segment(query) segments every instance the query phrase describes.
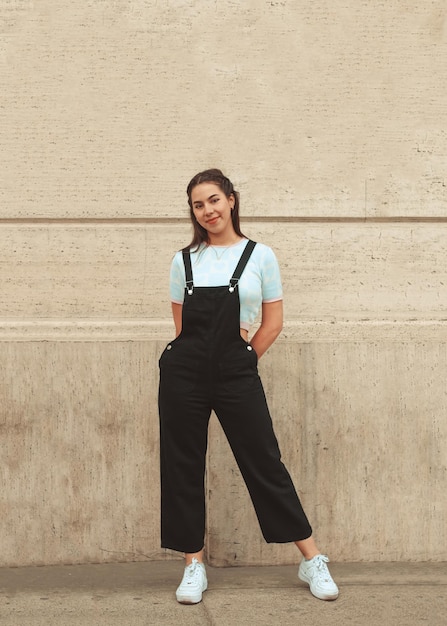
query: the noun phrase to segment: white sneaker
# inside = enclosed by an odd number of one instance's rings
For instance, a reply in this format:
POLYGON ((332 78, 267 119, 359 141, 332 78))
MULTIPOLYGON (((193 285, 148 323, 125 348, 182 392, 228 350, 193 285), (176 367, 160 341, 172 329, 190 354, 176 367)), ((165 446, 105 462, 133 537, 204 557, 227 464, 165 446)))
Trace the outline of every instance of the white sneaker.
POLYGON ((185 567, 183 578, 179 586, 176 591, 176 597, 178 602, 184 604, 194 604, 199 603, 202 599, 202 594, 207 588, 207 578, 204 564, 199 562, 196 558, 193 558, 192 563, 185 567))
POLYGON ((303 559, 299 567, 298 576, 301 580, 309 584, 311 593, 316 597, 323 600, 334 600, 339 596, 339 591, 329 572, 328 568, 326 564, 330 560, 327 556, 319 554, 309 560, 303 559))

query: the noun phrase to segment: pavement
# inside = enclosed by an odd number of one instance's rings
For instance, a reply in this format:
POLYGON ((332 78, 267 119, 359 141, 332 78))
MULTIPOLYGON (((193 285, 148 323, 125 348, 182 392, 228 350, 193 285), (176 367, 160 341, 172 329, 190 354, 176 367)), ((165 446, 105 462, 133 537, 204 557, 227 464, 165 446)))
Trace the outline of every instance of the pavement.
POLYGON ((290 626, 413 626, 418 625, 447 626, 447 563, 330 563, 330 570, 340 589, 340 597, 334 602, 320 601, 311 595, 306 584, 297 579, 297 566, 287 566, 207 568, 209 586, 200 604, 189 606, 177 604, 174 593, 184 571, 182 561, 172 561, 10 568, 0 569, 0 626, 156 626, 161 625, 184 626, 290 626))

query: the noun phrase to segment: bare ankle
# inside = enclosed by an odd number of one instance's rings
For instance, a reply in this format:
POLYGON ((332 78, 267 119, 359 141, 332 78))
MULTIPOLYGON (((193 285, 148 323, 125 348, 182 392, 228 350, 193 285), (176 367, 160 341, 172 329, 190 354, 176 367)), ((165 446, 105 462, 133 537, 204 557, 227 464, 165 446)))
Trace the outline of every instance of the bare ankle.
POLYGON ((312 536, 304 540, 296 541, 295 544, 302 554, 305 559, 309 560, 320 554, 321 554, 312 536))
POLYGON ((200 563, 203 563, 203 550, 200 551, 195 553, 185 553, 185 565, 187 566, 191 564, 194 558, 195 559, 200 563))

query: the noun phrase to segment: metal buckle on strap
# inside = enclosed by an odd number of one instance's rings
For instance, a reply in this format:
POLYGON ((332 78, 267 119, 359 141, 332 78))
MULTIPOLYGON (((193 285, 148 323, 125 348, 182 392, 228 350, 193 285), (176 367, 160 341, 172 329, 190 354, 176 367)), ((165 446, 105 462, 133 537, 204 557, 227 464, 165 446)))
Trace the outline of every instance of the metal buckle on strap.
POLYGON ((237 285, 239 281, 238 279, 233 279, 233 277, 230 281, 229 292, 232 293, 234 292, 235 288, 237 285))
POLYGON ((193 281, 187 281, 186 283, 187 291, 188 295, 192 295, 193 293, 193 281))

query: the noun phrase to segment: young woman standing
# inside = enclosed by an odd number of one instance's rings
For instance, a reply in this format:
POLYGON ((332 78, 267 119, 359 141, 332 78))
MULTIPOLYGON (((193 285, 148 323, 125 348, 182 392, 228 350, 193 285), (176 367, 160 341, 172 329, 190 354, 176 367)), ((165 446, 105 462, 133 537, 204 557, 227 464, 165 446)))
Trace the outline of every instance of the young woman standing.
POLYGON ((328 558, 320 553, 312 536, 312 530, 287 470, 283 464, 261 382, 257 372, 257 362, 279 335, 283 322, 282 289, 277 259, 268 246, 247 240, 241 231, 239 221, 239 197, 231 182, 220 170, 212 169, 197 174, 189 183, 187 191, 194 234, 191 244, 176 254, 172 262, 170 287, 176 338, 167 345, 160 359, 159 410, 160 414, 162 547, 185 552, 185 572, 175 596, 180 603, 193 604, 200 602, 207 585, 203 554, 205 526, 205 504, 204 481, 208 426, 211 410, 215 411, 231 447, 250 494, 266 542, 294 542, 303 556, 298 573, 299 578, 308 583, 314 596, 324 600, 337 599, 338 591, 326 565, 328 558), (249 343, 247 331, 261 309, 261 325, 249 343))

